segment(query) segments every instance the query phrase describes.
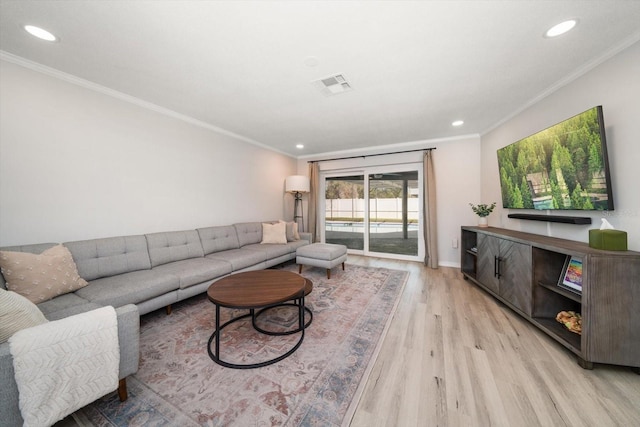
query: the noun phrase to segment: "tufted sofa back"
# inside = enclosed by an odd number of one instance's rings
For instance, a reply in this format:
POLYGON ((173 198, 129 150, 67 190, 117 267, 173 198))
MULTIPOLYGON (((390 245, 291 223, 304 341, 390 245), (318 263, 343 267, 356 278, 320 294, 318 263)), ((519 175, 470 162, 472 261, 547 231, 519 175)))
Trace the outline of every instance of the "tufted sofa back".
POLYGON ((146 235, 147 244, 152 267, 155 267, 166 263, 204 256, 202 245, 197 230, 188 230, 186 231, 178 231, 154 233, 146 235))
MULTIPOLYGON (((240 247, 250 244, 254 244, 262 242, 262 222, 248 222, 246 223, 240 223, 234 224, 237 234, 240 247)), ((273 224, 273 221, 269 222, 273 224)))
POLYGON ((77 266, 79 275, 84 279, 88 281, 138 270, 150 269, 151 265, 145 235, 134 235, 69 242, 64 243, 71 253, 77 266))
POLYGON ((216 226, 214 227, 210 227, 198 229, 197 231, 200 237, 205 255, 226 250, 235 249, 239 249, 239 244, 235 226, 216 226))

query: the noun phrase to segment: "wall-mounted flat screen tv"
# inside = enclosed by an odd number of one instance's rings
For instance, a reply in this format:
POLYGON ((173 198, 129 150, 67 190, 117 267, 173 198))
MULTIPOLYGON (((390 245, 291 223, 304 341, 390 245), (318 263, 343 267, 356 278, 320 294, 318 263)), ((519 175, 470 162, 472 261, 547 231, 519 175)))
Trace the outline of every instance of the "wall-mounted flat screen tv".
POLYGON ((597 106, 528 137, 502 148, 497 151, 503 207, 510 209, 564 210, 614 210, 602 107, 597 106))

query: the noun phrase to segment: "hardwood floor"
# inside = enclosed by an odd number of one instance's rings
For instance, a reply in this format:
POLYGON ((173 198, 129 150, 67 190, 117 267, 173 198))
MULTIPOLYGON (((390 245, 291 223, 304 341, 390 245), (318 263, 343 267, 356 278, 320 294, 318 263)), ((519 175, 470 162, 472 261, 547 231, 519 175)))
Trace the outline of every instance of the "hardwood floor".
POLYGON ((473 284, 464 280, 458 268, 428 269, 418 263, 349 255, 348 263, 406 270, 410 271, 410 277, 370 377, 350 425, 354 427, 395 426, 640 426, 640 377, 628 368, 597 364, 594 370, 582 370, 573 354, 473 284))
MULTIPOLYGON (((470 282, 464 281, 458 268, 427 269, 419 263, 349 255, 348 264, 365 265, 410 271, 410 276, 392 322, 351 423, 351 427, 472 426, 555 426, 640 426, 640 377, 628 368, 598 365, 591 371, 579 368, 574 355, 470 282)), ((54 427, 71 427, 88 425, 68 417, 54 427)))

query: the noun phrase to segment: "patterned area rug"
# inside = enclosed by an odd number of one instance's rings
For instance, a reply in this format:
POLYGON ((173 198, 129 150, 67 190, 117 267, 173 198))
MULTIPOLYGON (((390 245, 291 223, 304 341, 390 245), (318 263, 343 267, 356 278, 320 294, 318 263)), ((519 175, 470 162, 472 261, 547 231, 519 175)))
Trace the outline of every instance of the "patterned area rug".
MULTIPOLYGON (((115 392, 82 409, 75 417, 79 422, 97 426, 337 426, 349 422, 361 393, 360 387, 370 370, 409 273, 394 270, 347 265, 345 271, 334 269, 331 280, 327 280, 324 269, 306 267, 302 274, 314 283, 313 291, 305 300, 313 312, 313 323, 306 329, 303 343, 297 351, 282 361, 266 367, 242 370, 225 368, 213 362, 207 354, 207 343, 216 323, 214 307, 204 294, 174 305, 172 314, 167 316, 162 309, 141 317, 141 358, 138 374, 128 378, 129 399, 121 404, 115 392)), ((235 323, 224 329, 221 339, 221 358, 234 363, 253 363, 269 359, 285 352, 297 342, 299 334, 279 337, 267 336, 255 332, 248 319, 235 323)), ((265 311, 260 317, 260 327, 271 330, 296 326, 297 312, 290 306, 265 311)), ((221 315, 223 321, 244 312, 222 308, 221 315)), ((281 268, 297 272, 297 265, 289 264, 281 268)))

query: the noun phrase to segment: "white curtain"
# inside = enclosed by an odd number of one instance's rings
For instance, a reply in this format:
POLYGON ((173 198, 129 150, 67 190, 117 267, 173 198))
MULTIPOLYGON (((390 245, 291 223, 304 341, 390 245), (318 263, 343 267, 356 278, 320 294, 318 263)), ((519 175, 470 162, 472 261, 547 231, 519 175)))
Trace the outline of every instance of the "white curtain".
POLYGON ((424 192, 423 199, 424 227, 425 255, 424 264, 429 267, 434 269, 438 268, 437 239, 436 193, 435 186, 435 177, 433 165, 433 157, 432 150, 427 150, 424 154, 423 164, 424 172, 424 192))
POLYGON ((309 165, 310 189, 309 198, 308 217, 309 231, 313 242, 320 242, 317 208, 318 210, 319 186, 319 166, 318 162, 311 162, 309 165))

